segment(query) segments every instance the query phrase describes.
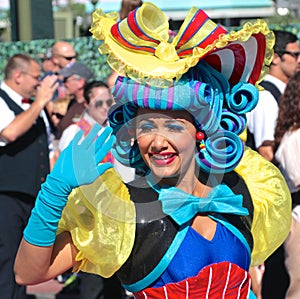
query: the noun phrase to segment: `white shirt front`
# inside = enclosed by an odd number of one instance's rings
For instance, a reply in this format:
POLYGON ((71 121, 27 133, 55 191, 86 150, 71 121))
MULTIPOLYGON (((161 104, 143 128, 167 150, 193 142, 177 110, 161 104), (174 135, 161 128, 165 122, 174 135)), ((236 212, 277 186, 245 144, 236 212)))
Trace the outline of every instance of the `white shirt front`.
MULTIPOLYGON (((14 120, 15 116, 14 112, 10 109, 4 100, 0 97, 0 116, 1 114, 0 121, 0 132, 5 128, 14 120)), ((9 97, 19 106, 24 110, 28 109, 30 105, 26 103, 26 104, 22 103, 22 98, 24 98, 9 87, 3 82, 1 84, 1 89, 6 92, 9 97)), ((6 142, 0 138, 0 146, 5 146, 6 142)))
POLYGON ((292 193, 300 190, 300 129, 291 132, 289 131, 285 133, 275 154, 275 158, 280 163, 279 167, 282 171, 286 179, 288 185, 292 193))
MULTIPOLYGON (((15 117, 15 113, 10 109, 4 100, 0 97, 0 132, 5 128, 13 121, 15 117)), ((13 90, 4 82, 2 82, 0 88, 7 93, 8 96, 19 106, 25 111, 30 108, 30 104, 28 103, 22 103, 22 101, 23 97, 19 94, 13 90)), ((43 119, 46 127, 48 138, 49 152, 50 158, 53 154, 53 145, 50 138, 50 125, 48 119, 44 110, 42 110, 40 115, 43 119)), ((6 146, 8 142, 0 138, 0 146, 6 146)))
MULTIPOLYGON (((259 92, 259 98, 257 106, 253 110, 247 114, 247 123, 249 131, 254 135, 255 145, 257 149, 262 145, 264 141, 274 141, 274 135, 278 113, 278 105, 276 100, 272 94, 268 90, 264 90, 259 92)), ((271 75, 266 75, 265 80, 275 84, 281 93, 283 93, 285 89, 286 85, 285 83, 271 75)))

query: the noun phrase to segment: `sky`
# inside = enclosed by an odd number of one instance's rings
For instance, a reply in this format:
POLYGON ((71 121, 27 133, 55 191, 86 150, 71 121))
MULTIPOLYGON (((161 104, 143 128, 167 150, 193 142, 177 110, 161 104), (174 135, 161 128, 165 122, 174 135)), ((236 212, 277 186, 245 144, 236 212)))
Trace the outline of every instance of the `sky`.
MULTIPOLYGON (((0 0, 0 8, 8 8, 9 6, 9 4, 10 0, 0 0)), ((90 3, 90 1, 88 0, 76 0, 77 3, 90 3)), ((59 0, 59 3, 62 5, 66 3, 66 0, 59 0)), ((112 0, 100 0, 99 3, 102 2, 108 2, 112 0)))
POLYGON ((8 8, 9 6, 9 0, 0 0, 0 8, 8 8))

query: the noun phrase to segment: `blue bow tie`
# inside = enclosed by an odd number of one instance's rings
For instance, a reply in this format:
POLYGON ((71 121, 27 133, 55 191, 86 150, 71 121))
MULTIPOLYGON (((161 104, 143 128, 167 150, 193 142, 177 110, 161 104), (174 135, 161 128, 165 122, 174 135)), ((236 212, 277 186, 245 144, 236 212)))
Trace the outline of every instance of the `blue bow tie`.
POLYGON ((200 198, 187 193, 175 187, 159 189, 159 199, 162 203, 162 209, 164 213, 168 215, 179 225, 185 224, 194 218, 197 213, 202 212, 207 212, 226 213, 244 216, 249 214, 248 209, 242 206, 243 202, 243 195, 235 195, 227 185, 222 184, 213 188, 212 190, 206 198, 200 198))

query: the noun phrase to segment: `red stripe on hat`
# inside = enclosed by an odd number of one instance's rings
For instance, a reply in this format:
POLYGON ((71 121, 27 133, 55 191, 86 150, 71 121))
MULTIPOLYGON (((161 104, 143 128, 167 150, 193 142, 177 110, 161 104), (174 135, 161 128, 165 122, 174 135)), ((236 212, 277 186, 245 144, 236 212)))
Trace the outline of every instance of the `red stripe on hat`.
POLYGON ((234 70, 231 75, 229 79, 229 81, 232 86, 236 84, 240 81, 245 67, 246 61, 246 55, 245 50, 243 46, 239 44, 231 44, 227 46, 226 49, 229 49, 233 51, 234 55, 235 62, 234 63, 234 70))
POLYGON ((117 41, 122 45, 128 48, 138 51, 142 51, 154 54, 155 52, 155 48, 144 46, 145 47, 137 46, 128 42, 123 36, 120 31, 118 26, 119 24, 118 22, 111 27, 111 33, 112 35, 115 39, 117 41))
POLYGON ((257 45, 259 45, 257 51, 257 53, 254 67, 249 79, 248 82, 254 84, 256 83, 260 76, 262 67, 264 63, 265 52, 266 48, 266 40, 265 36, 261 33, 257 34, 254 34, 253 36, 257 41, 257 45))
POLYGON ((226 47, 216 51, 218 54, 213 53, 206 57, 205 61, 218 71, 225 75, 229 81, 231 86, 237 84, 240 80, 244 71, 246 60, 246 55, 245 50, 242 45, 238 44, 231 44, 227 46, 226 47), (233 52, 234 62, 234 67, 233 65, 231 74, 227 74, 229 73, 224 70, 224 67, 226 67, 226 63, 223 64, 222 61, 226 61, 226 57, 221 54, 225 50, 229 50, 233 52))
POLYGON ((216 40, 219 38, 220 34, 226 34, 227 32, 223 27, 219 26, 217 26, 211 33, 207 35, 207 37, 198 44, 193 46, 192 48, 182 50, 178 50, 177 53, 179 57, 183 57, 192 54, 192 52, 195 46, 205 49, 208 45, 210 45, 216 40))
POLYGON ((221 60, 219 56, 219 55, 213 53, 205 57, 205 62, 206 62, 219 72, 221 72, 221 60))
POLYGON ((138 37, 146 41, 152 42, 158 44, 160 43, 160 41, 149 36, 145 34, 139 26, 136 20, 136 14, 137 10, 130 12, 127 18, 127 22, 128 26, 133 33, 138 37))
POLYGON ((199 9, 194 15, 191 19, 186 28, 179 39, 177 45, 176 44, 176 49, 178 49, 194 36, 199 30, 207 20, 209 20, 208 16, 207 15, 204 11, 199 9))
POLYGON ((218 25, 201 43, 201 44, 198 45, 198 47, 205 48, 209 45, 211 45, 214 41, 218 39, 221 34, 227 34, 227 32, 223 27, 218 25))

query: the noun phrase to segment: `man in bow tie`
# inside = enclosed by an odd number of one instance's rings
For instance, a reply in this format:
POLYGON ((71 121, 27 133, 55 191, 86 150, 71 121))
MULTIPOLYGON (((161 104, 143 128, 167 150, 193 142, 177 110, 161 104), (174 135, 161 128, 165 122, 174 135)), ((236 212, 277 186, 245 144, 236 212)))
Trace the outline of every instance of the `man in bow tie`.
POLYGON ((34 205, 35 198, 39 189, 50 169, 49 164, 49 143, 47 130, 48 124, 43 110, 46 104, 50 101, 57 86, 57 75, 48 76, 41 81, 41 70, 38 62, 29 56, 22 54, 16 54, 9 59, 4 70, 4 79, 0 87, 0 270, 0 287, 2 299, 26 299, 26 289, 17 285, 14 278, 13 267, 16 252, 29 216, 34 205))

